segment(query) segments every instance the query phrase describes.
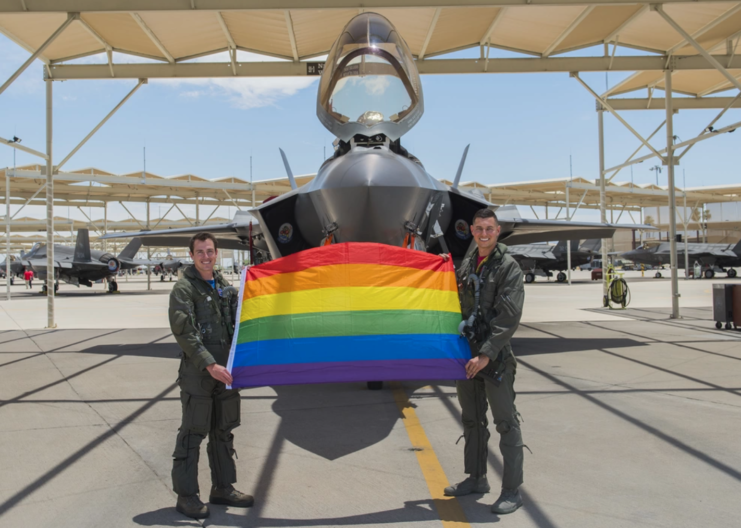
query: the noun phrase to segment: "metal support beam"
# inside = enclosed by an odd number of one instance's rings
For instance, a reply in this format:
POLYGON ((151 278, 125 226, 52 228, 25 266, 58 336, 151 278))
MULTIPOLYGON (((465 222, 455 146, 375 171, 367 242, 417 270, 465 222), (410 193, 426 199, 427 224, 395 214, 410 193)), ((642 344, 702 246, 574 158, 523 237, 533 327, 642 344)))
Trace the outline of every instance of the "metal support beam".
POLYGON ((649 5, 645 5, 639 9, 632 15, 616 28, 604 39, 603 43, 608 43, 612 41, 618 37, 622 31, 632 24, 635 20, 641 16, 649 9, 649 5))
POLYGON ((74 20, 79 19, 79 13, 68 13, 68 17, 66 21, 27 59, 21 67, 16 70, 0 88, 0 94, 4 92, 43 52, 74 20))
POLYGON ((16 142, 0 137, 0 144, 4 144, 9 146, 13 148, 33 155, 39 157, 43 159, 47 159, 47 155, 33 149, 23 146, 16 142))
POLYGON ((80 206, 77 206, 78 210, 86 217, 89 223, 97 233, 101 234, 101 231, 94 222, 84 211, 80 206))
MULTIPOLYGON (((571 280, 571 241, 568 239, 566 243, 567 247, 567 272, 568 284, 571 285, 572 284, 571 280)), ((570 206, 570 202, 569 187, 567 186, 565 190, 566 200, 566 220, 569 221, 571 220, 570 206)))
MULTIPOLYGON (((5 219, 6 241, 6 251, 5 258, 6 268, 5 272, 6 284, 6 297, 9 302, 11 299, 11 291, 10 286, 11 276, 10 253, 11 255, 10 232, 10 224, 11 220, 10 207, 10 178, 8 172, 9 172, 6 168, 5 175, 6 184, 5 195, 5 219)), ((15 150, 14 152, 14 168, 15 166, 15 150)))
POLYGON ((672 95, 672 72, 666 69, 664 82, 666 95, 666 122, 667 156, 666 156, 669 193, 670 249, 671 283, 672 301, 671 299, 672 309, 671 318, 675 319, 679 319, 679 299, 677 265, 676 222, 676 201, 674 179, 674 153, 672 95))
POLYGON ((132 219, 134 219, 142 228, 146 228, 145 227, 130 211, 124 204, 123 202, 119 201, 119 203, 129 215, 132 219))
POLYGON ((47 328, 56 328, 55 315, 55 290, 54 245, 54 191, 52 153, 53 140, 53 101, 52 80, 45 81, 46 127, 46 152, 47 156, 46 171, 46 213, 47 245, 46 249, 47 255, 47 275, 46 279, 47 295, 47 328))
POLYGON ((583 21, 594 9, 597 6, 591 5, 584 8, 582 12, 577 17, 559 36, 556 40, 551 43, 542 54, 543 57, 548 57, 583 21))
POLYGON ((294 62, 298 62, 299 58, 296 41, 295 34, 290 12, 288 9, 284 9, 284 13, 287 31, 289 36, 290 43, 294 62))
POLYGON ((441 8, 437 8, 434 13, 424 41, 421 49, 418 55, 418 59, 423 60, 428 46, 433 34, 441 12, 441 8))
MULTIPOLYGON (((723 109, 730 106, 732 108, 741 108, 741 101, 731 97, 703 97, 697 98, 683 97, 674 99, 672 105, 675 113, 680 110, 699 109, 723 109)), ((607 99, 614 110, 618 111, 633 110, 665 110, 665 102, 663 98, 622 98, 618 99, 607 99)))
POLYGON ((129 99, 142 85, 147 83, 147 79, 140 79, 136 86, 118 103, 80 143, 56 166, 57 172, 92 136, 93 136, 129 99))
MULTIPOLYGON (((741 90, 738 95, 730 101, 716 117, 702 130, 698 137, 710 132, 713 126, 729 109, 735 105, 741 106, 741 90)), ((691 150, 694 144, 687 147, 678 157, 679 160, 691 150)), ((729 98, 723 98, 726 99, 731 99, 729 98)))
MULTIPOLYGON (((663 71, 666 67, 667 57, 649 56, 582 57, 516 58, 464 59, 454 59, 416 60, 420 74, 473 74, 569 72, 638 71, 663 71)), ((220 78, 235 77, 234 73, 225 62, 179 62, 174 64, 160 62, 156 63, 123 63, 115 65, 116 78, 220 78)), ((273 62, 240 62, 236 77, 262 77, 307 76, 309 65, 318 64, 310 62, 277 61, 273 62)), ((107 64, 52 64, 49 69, 56 80, 94 79, 110 79, 110 70, 107 64)), ((697 55, 671 57, 673 71, 713 70, 704 58, 697 55)), ((724 62, 731 61, 731 69, 741 69, 741 57, 736 56, 731 59, 730 55, 719 55, 716 59, 724 62)))
POLYGON ((137 23, 144 32, 160 51, 167 59, 169 63, 174 64, 175 60, 159 39, 154 33, 147 25, 138 13, 130 13, 132 17, 137 23))
POLYGON ((484 34, 480 40, 480 46, 483 46, 490 42, 491 36, 493 32, 496 27, 500 22, 503 16, 507 12, 507 7, 503 7, 498 10, 491 23, 484 34))
POLYGON ((654 10, 678 33, 702 56, 729 81, 733 85, 741 91, 741 82, 737 79, 724 67, 703 47, 666 13, 661 4, 653 4, 650 9, 654 10))
MULTIPOLYGON (((604 145, 604 110, 598 110, 598 133, 599 155, 600 192, 600 220, 603 224, 607 222, 606 213, 606 191, 604 145)), ((607 239, 603 239, 601 246, 602 268, 602 274, 603 296, 607 295, 606 271, 608 262, 608 258, 607 239)))
MULTIPOLYGON (((150 231, 150 203, 151 202, 147 201, 146 206, 146 229, 150 231)), ((151 266, 147 264, 147 290, 151 292, 151 266)), ((151 249, 148 245, 147 250, 147 261, 151 260, 151 249)))
POLYGON ((175 204, 172 204, 170 208, 166 211, 166 213, 159 218, 157 222, 153 227, 152 229, 156 229, 157 227, 162 221, 172 210, 175 206, 175 204))
MULTIPOLYGON (((619 166, 607 180, 609 183, 626 165, 624 164, 623 166, 619 166)), ((649 142, 653 136, 660 131, 661 128, 666 124, 664 120, 647 139, 649 142)), ((625 163, 629 163, 634 157, 642 148, 642 144, 629 156, 625 163)))
POLYGON ((578 81, 593 97, 636 137, 640 140, 642 144, 650 150, 661 159, 661 156, 657 150, 646 140, 616 112, 606 100, 601 97, 584 82, 579 76, 578 72, 572 72, 570 75, 578 81))

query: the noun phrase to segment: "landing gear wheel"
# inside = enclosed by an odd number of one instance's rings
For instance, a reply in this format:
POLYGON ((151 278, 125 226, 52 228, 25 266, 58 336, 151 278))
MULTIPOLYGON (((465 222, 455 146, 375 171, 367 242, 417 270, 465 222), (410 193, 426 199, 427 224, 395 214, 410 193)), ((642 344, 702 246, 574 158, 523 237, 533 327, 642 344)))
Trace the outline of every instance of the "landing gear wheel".
POLYGON ((160 282, 164 282, 165 281, 165 277, 164 274, 161 274, 160 277, 160 282))
POLYGON ((730 278, 735 278, 737 275, 737 273, 735 269, 732 268, 727 271, 727 277, 730 278))
POLYGON ((118 291, 118 288, 117 283, 114 279, 113 281, 110 281, 108 285, 108 293, 114 293, 118 291))
POLYGON ((662 274, 661 273, 657 271, 655 275, 655 278, 662 278, 662 274))
POLYGON ((710 269, 706 270, 705 269, 704 276, 706 279, 710 279, 714 278, 715 273, 714 270, 710 269))
POLYGON ((47 293, 47 288, 46 284, 43 284, 40 292, 42 295, 46 295, 47 293))
POLYGON ((535 280, 535 276, 533 273, 529 272, 525 275, 525 282, 528 283, 533 283, 535 280))
POLYGON ((173 276, 174 275, 170 274, 169 279, 170 282, 174 281, 173 280, 173 276))
POLYGON ((603 307, 607 308, 609 307, 609 303, 608 296, 606 295, 604 296, 603 297, 603 307))
POLYGON ((55 283, 54 288, 54 292, 57 293, 59 289, 59 284, 57 283, 55 283))
POLYGON ((12 276, 10 279, 10 284, 13 285, 14 285, 14 279, 12 276))
POLYGON ((369 381, 368 383, 367 381, 367 386, 368 390, 381 390, 383 387, 383 382, 381 381, 369 381))
POLYGON ((725 327, 726 330, 731 330, 732 328, 732 324, 730 322, 726 322, 725 327))
POLYGON ((723 325, 719 320, 715 325, 716 329, 722 329, 723 325))
POLYGON ((558 282, 565 282, 567 277, 565 273, 561 272, 559 272, 556 278, 558 282))

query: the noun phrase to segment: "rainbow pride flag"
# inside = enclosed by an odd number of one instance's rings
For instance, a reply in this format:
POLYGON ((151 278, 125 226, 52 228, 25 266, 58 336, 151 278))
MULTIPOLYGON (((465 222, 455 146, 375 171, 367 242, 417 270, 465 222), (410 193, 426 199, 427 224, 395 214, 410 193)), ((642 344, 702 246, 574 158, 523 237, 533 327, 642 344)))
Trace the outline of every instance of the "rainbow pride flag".
POLYGON ((472 356, 467 342, 457 331, 461 316, 453 264, 436 255, 374 243, 342 243, 312 249, 249 268, 242 275, 238 321, 227 366, 233 377, 233 387, 365 381, 465 379, 464 365, 472 356))

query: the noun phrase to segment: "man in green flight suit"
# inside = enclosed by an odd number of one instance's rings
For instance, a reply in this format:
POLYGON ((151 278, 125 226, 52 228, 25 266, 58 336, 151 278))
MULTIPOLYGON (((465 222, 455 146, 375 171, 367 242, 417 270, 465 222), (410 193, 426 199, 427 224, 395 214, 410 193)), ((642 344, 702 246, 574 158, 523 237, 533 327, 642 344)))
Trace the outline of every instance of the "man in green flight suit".
POLYGON ((456 383, 458 399, 461 406, 465 440, 464 455, 466 479, 445 489, 445 495, 454 496, 488 492, 490 488, 487 479, 488 432, 487 407, 491 407, 496 429, 500 436, 499 444, 504 463, 502 490, 491 511, 497 514, 512 513, 523 504, 518 487, 523 483, 523 446, 519 414, 516 410, 514 384, 517 363, 513 354, 510 341, 519 324, 524 302, 523 274, 517 262, 508 254, 506 245, 497 242, 501 229, 493 210, 483 209, 475 213, 471 230, 475 244, 465 257, 457 273, 463 320, 462 329, 470 344, 473 356, 466 366, 467 380, 456 383))
POLYGON ((225 388, 233 381, 226 367, 236 318, 238 294, 214 268, 218 257, 217 240, 209 233, 199 233, 190 240, 190 256, 194 264, 184 268, 183 274, 174 287, 170 296, 169 319, 172 332, 183 352, 178 379, 182 408, 182 421, 176 441, 172 474, 173 488, 178 495, 176 510, 189 517, 199 519, 208 517, 210 512, 199 496, 198 469, 201 442, 208 435, 209 441, 207 449, 212 483, 209 502, 238 507, 253 506, 253 497, 235 490, 236 474, 232 430, 240 425, 241 416, 239 391, 225 388))

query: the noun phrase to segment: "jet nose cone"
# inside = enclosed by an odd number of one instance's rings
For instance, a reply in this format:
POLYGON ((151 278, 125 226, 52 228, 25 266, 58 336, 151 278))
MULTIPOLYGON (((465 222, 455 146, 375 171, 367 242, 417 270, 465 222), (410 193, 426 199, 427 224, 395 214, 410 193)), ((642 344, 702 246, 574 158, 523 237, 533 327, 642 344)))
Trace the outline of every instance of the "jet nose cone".
POLYGON ((368 136, 384 134, 392 140, 397 139, 414 126, 423 113, 423 98, 419 74, 408 46, 388 19, 375 13, 363 13, 353 18, 345 27, 329 53, 320 82, 317 103, 317 115, 322 124, 339 139, 348 141, 357 134, 368 136))

